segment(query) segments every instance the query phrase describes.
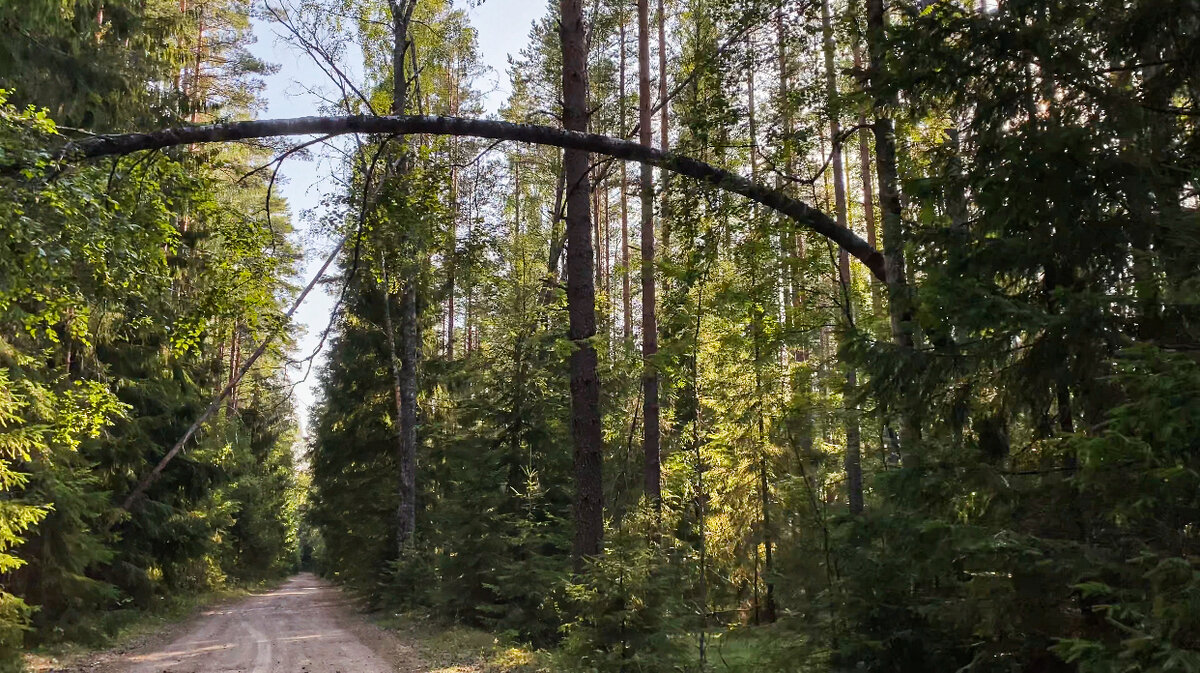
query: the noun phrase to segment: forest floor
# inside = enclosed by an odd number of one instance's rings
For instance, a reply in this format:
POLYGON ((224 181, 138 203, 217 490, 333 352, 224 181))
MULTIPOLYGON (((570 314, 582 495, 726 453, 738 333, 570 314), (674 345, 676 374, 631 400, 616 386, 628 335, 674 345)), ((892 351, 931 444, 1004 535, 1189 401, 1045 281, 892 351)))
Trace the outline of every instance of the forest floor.
POLYGON ((471 671, 479 669, 468 662, 450 667, 425 660, 420 641, 370 622, 356 611, 353 600, 340 589, 310 574, 299 574, 273 590, 225 603, 205 610, 189 620, 168 627, 122 648, 55 662, 40 670, 76 673, 388 673, 412 673, 443 670, 471 671))

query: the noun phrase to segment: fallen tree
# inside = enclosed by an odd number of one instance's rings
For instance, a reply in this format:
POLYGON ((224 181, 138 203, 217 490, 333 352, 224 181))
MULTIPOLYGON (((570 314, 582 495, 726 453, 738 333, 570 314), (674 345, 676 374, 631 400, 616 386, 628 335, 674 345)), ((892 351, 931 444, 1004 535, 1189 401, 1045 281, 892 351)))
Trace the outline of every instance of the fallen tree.
POLYGON ((803 202, 731 172, 677 153, 666 152, 637 143, 597 134, 572 131, 545 126, 443 116, 315 116, 285 119, 245 121, 171 128, 152 132, 94 136, 66 145, 59 155, 66 160, 122 155, 177 146, 295 135, 317 135, 332 136, 349 134, 404 135, 417 134, 467 136, 561 147, 652 165, 743 196, 783 214, 829 240, 863 263, 875 277, 886 283, 888 279, 884 256, 849 228, 838 225, 833 218, 803 202))

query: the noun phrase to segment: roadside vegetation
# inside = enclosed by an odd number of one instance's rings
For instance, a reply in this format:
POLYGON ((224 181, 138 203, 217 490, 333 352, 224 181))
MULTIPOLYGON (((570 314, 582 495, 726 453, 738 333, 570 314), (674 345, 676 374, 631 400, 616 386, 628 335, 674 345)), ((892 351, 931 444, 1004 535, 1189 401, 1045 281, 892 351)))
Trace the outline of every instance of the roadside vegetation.
POLYGON ((911 671, 1123 673, 1200 670, 1200 103, 1200 4, 1195 0, 555 0, 528 30, 528 45, 507 64, 504 104, 483 124, 488 77, 467 6, 447 0, 77 0, 0 4, 0 580, 0 666, 17 667, 22 650, 63 642, 99 643, 162 607, 307 568, 337 582, 444 671, 911 671), (246 50, 254 13, 310 61, 328 135, 294 138, 288 120, 249 122, 268 66, 246 50), (298 281, 302 250, 275 184, 280 163, 315 150, 327 157, 330 193, 308 232, 335 242, 325 269, 298 281), (317 353, 293 353, 291 316, 306 284, 329 288, 337 300, 317 353), (320 397, 300 442, 290 389, 315 360, 320 397))

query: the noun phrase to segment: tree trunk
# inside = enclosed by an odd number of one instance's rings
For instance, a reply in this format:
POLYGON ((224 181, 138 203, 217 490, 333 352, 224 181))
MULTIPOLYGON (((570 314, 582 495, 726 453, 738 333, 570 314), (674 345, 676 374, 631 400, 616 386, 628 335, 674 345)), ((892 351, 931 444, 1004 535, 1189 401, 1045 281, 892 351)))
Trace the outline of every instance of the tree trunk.
POLYGON ((884 62, 885 12, 882 0, 866 0, 868 49, 870 57, 871 85, 876 115, 874 130, 876 145, 876 163, 883 228, 883 242, 890 315, 893 338, 899 346, 912 348, 911 315, 905 269, 903 224, 896 151, 894 123, 885 112, 893 101, 880 90, 881 71, 884 62))
POLYGON ((604 252, 604 292, 607 298, 609 325, 613 324, 612 315, 612 285, 613 273, 612 264, 613 258, 611 216, 611 185, 607 180, 603 186, 603 202, 602 206, 603 214, 604 252))
MULTIPOLYGON (((230 380, 236 379, 241 365, 240 350, 240 331, 238 321, 235 321, 233 327, 230 343, 230 380)), ((237 407, 238 386, 235 382, 228 398, 228 413, 231 415, 236 413, 238 406, 237 407)))
POLYGON ((200 82, 205 28, 204 24, 203 5, 198 10, 198 23, 197 36, 192 77, 192 85, 188 94, 195 98, 188 101, 192 107, 190 119, 193 124, 197 123, 199 110, 203 104, 203 100, 201 96, 200 82))
POLYGON ((392 38, 393 94, 392 115, 403 115, 408 108, 407 99, 408 88, 404 65, 404 59, 409 43, 408 33, 410 20, 417 0, 389 0, 389 5, 392 21, 392 38))
MULTIPOLYGON (((654 190, 652 168, 647 164, 641 164, 641 247, 643 394, 644 495, 657 509, 661 501, 659 387, 655 358, 657 351, 657 331, 655 271, 655 236, 653 216, 654 190)), ((649 13, 648 0, 638 0, 639 108, 640 143, 649 148, 652 144, 651 123, 651 97, 649 37, 649 13)))
POLYGON ((401 294, 400 309, 401 364, 400 371, 400 430, 401 452, 400 469, 402 497, 399 506, 398 544, 401 548, 412 543, 415 525, 417 422, 417 371, 420 354, 417 284, 416 279, 408 279, 401 294))
POLYGON ((879 279, 885 279, 884 257, 849 228, 839 227, 830 216, 779 190, 766 187, 732 172, 683 155, 663 151, 637 143, 600 135, 545 126, 443 116, 391 116, 358 115, 246 121, 162 129, 154 132, 96 136, 68 144, 58 152, 59 158, 66 160, 120 155, 193 143, 209 143, 288 135, 337 135, 355 133, 391 135, 418 134, 465 136, 547 145, 649 164, 743 196, 791 218, 801 225, 839 245, 860 261, 879 279))
MULTIPOLYGON (((446 358, 451 362, 454 358, 454 346, 456 321, 455 284, 458 225, 459 213, 459 187, 458 144, 456 140, 451 148, 450 203, 451 215, 446 248, 447 280, 446 336, 445 338, 446 358)), ((453 79, 454 115, 460 112, 459 88, 459 80, 457 74, 453 79)))
MULTIPOLYGON (((779 12, 776 19, 776 35, 779 78, 778 91, 778 106, 781 118, 782 133, 781 162, 787 174, 794 174, 794 155, 792 148, 794 129, 794 110, 790 98, 790 70, 788 61, 786 24, 783 12, 779 12)), ((799 238, 793 228, 781 222, 780 233, 780 272, 783 289, 783 320, 786 334, 797 334, 796 315, 800 303, 799 238)), ((776 177, 776 188, 783 192, 786 188, 781 178, 776 177)), ((797 359, 803 359, 804 349, 796 349, 797 359)), ((790 351, 785 348, 782 353, 785 363, 790 351)))
MULTIPOLYGON (((415 528, 417 416, 416 409, 418 360, 420 353, 418 318, 417 273, 409 273, 402 281, 399 318, 400 360, 397 368, 393 329, 388 308, 388 337, 397 392, 396 399, 397 409, 400 479, 397 518, 397 549, 401 552, 411 543, 415 528)), ((409 44, 408 32, 410 20, 417 0, 392 0, 390 4, 393 34, 393 94, 392 115, 405 115, 408 103, 408 91, 404 60, 409 44)), ((404 172, 407 159, 402 155, 392 169, 404 172)), ((404 250, 413 257, 411 267, 416 268, 419 263, 417 250, 404 250)))
MULTIPOLYGON (((628 223, 628 179, 626 162, 620 162, 620 191, 622 280, 623 338, 627 342, 626 349, 632 338, 632 313, 629 240, 628 223)), ((627 126, 626 71, 626 25, 624 12, 622 12, 619 29, 619 98, 620 129, 624 130, 627 126)))
POLYGON ((591 178, 591 190, 590 194, 592 207, 591 222, 593 229, 592 237, 594 249, 594 285, 598 293, 603 292, 603 270, 601 225, 600 199, 598 185, 599 169, 593 171, 591 178))
POLYGON ((411 493, 407 488, 408 482, 405 468, 406 462, 406 438, 403 421, 405 414, 403 375, 404 368, 396 348, 395 337, 396 333, 392 316, 390 280, 387 263, 381 252, 379 261, 381 266, 385 336, 393 382, 393 396, 396 413, 395 425, 397 446, 397 459, 401 474, 399 492, 400 501, 396 513, 397 552, 401 554, 411 535, 412 531, 408 524, 408 508, 406 504, 412 500, 411 493))
POLYGON ((445 341, 446 357, 450 361, 454 360, 455 320, 456 307, 455 298, 456 251, 458 215, 457 198, 457 169, 453 169, 451 177, 451 214, 446 253, 447 261, 447 298, 445 327, 446 331, 445 341))
MULTIPOLYGON (((659 85, 660 107, 660 148, 664 153, 669 151, 669 99, 667 67, 667 46, 665 26, 666 20, 664 0, 657 0, 659 85)), ((662 246, 665 255, 669 253, 670 229, 668 215, 668 196, 667 187, 668 173, 665 169, 660 172, 661 188, 661 208, 660 217, 662 229, 662 246)))
MULTIPOLYGON (((858 131, 860 172, 862 185, 862 200, 867 240, 871 247, 877 247, 876 237, 877 233, 873 178, 871 171, 871 161, 869 137, 871 131, 865 114, 860 114, 858 118, 859 132, 858 131)), ((872 313, 877 317, 882 311, 882 299, 878 279, 871 278, 872 313)), ((863 65, 860 42, 856 34, 852 39, 853 63, 855 70, 861 71, 863 65)))
MULTIPOLYGON (((905 245, 896 151, 894 123, 885 112, 895 101, 882 90, 882 71, 884 60, 886 18, 883 0, 866 0, 867 16, 867 38, 870 63, 870 82, 876 117, 874 128, 879 196, 882 218, 883 250, 885 270, 883 279, 886 284, 889 303, 889 315, 893 340, 903 350, 911 350, 914 345, 911 299, 905 273, 905 245)), ((901 425, 900 442, 902 451, 919 438, 920 430, 914 410, 901 408, 901 425)))
MULTIPOLYGON (((848 210, 840 124, 837 108, 837 75, 835 65, 835 45, 830 6, 830 0, 822 0, 823 45, 826 81, 826 88, 831 144, 831 166, 835 200, 836 220, 840 226, 848 227, 848 210)), ((861 464, 861 440, 858 418, 853 408, 849 405, 845 408, 846 442, 844 459, 847 481, 847 492, 849 509, 852 514, 860 514, 863 508, 863 490, 861 464)), ((852 280, 848 253, 843 249, 839 249, 838 273, 847 331, 853 328, 852 280)), ((856 371, 848 366, 846 374, 846 387, 843 399, 852 400, 856 381, 856 371)))
MULTIPOLYGON (((767 301, 761 309, 752 309, 752 325, 754 342, 755 391, 757 408, 759 492, 763 547, 765 551, 765 564, 762 574, 765 587, 765 601, 760 601, 758 591, 758 549, 756 544, 754 554, 755 576, 755 623, 774 623, 776 616, 774 586, 771 576, 773 569, 773 533, 770 520, 770 491, 766 453, 765 404, 761 372, 763 355, 761 345, 765 337, 764 319, 767 301)), ((748 127, 749 133, 751 171, 752 179, 757 181, 758 173, 757 125, 755 89, 755 52, 751 33, 747 35, 747 52, 751 55, 747 75, 748 127)), ((759 287, 759 273, 757 268, 752 268, 753 282, 757 293, 764 293, 764 289, 759 287)), ((766 291, 773 291, 774 287, 770 281, 763 281, 766 291)), ((769 232, 759 230, 762 237, 769 239, 769 232)), ((761 213, 755 212, 755 220, 761 219, 761 213)))
MULTIPOLYGON (((573 515, 576 529, 573 549, 577 572, 581 571, 587 558, 601 554, 603 537, 602 484, 602 433, 599 402, 600 383, 597 368, 597 353, 590 340, 596 333, 595 294, 592 272, 593 253, 589 219, 589 154, 576 148, 564 151, 566 186, 567 288, 570 339, 576 344, 570 359, 570 377, 576 496, 573 515)), ((560 0, 560 36, 562 53, 563 103, 563 125, 568 131, 586 132, 588 124, 585 28, 581 0, 560 0)))

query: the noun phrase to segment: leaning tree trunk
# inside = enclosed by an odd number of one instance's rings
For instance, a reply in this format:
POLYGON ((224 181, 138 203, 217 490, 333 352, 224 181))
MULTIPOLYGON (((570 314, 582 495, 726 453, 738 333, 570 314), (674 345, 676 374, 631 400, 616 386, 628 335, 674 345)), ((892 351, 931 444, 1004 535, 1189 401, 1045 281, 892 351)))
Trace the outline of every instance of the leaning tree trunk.
MULTIPOLYGON (((654 193, 652 166, 642 163, 641 168, 641 236, 642 254, 641 267, 642 301, 643 410, 644 492, 647 499, 659 508, 661 499, 660 453, 659 380, 654 359, 657 352, 657 331, 655 269, 654 193)), ((639 113, 640 143, 648 148, 652 145, 649 34, 649 15, 648 0, 638 0, 639 90, 639 113)))
MULTIPOLYGON (((196 143, 212 143, 296 135, 323 135, 327 137, 352 133, 389 135, 422 134, 474 137, 548 145, 585 154, 593 152, 619 159, 646 163, 745 197, 771 209, 839 245, 864 264, 878 280, 888 281, 883 255, 848 228, 839 226, 834 219, 797 199, 726 170, 684 156, 611 137, 544 126, 452 117, 354 115, 244 121, 162 129, 152 132, 93 136, 64 145, 54 155, 61 161, 76 161, 107 156, 117 156, 196 143)), ((228 385, 124 502, 122 509, 130 508, 230 393, 228 385)), ((474 291, 466 286, 465 344, 468 355, 474 348, 474 291)), ((230 385, 235 384, 279 333, 275 331, 248 359, 230 385)), ((562 246, 556 241, 551 246, 548 268, 554 273, 562 246)), ((590 240, 584 236, 585 258, 590 258, 590 240)), ((21 166, 0 168, 5 175, 21 168, 21 166)), ((584 267, 585 275, 590 275, 590 263, 584 267)), ((298 303, 289 310, 288 317, 297 309, 298 303)), ((565 174, 559 188, 565 190, 565 174)), ((592 332, 595 322, 592 310, 592 332)))
MULTIPOLYGON (((573 550, 577 570, 582 570, 585 559, 601 554, 603 535, 602 473, 602 433, 599 400, 598 356, 591 340, 596 333, 595 292, 593 281, 593 246, 590 238, 589 175, 589 153, 578 149, 566 149, 563 160, 566 183, 567 292, 569 322, 569 336, 575 347, 570 359, 570 378, 576 497, 574 508, 575 537, 573 550)), ((581 0, 560 0, 560 36, 562 53, 563 109, 564 127, 569 131, 586 132, 588 124, 586 60, 586 37, 581 0)))
MULTIPOLYGON (((686 156, 607 136, 538 125, 444 116, 393 116, 355 115, 245 121, 163 129, 152 132, 93 136, 64 146, 55 155, 63 161, 121 155, 194 143, 211 143, 290 135, 323 135, 329 137, 352 133, 389 135, 424 134, 473 137, 547 145, 649 164, 747 198, 790 218, 800 225, 844 248, 867 267, 876 278, 886 280, 883 256, 849 228, 839 226, 833 218, 798 199, 729 171, 686 156)), ((10 167, 0 172, 10 172, 21 167, 10 167)))

